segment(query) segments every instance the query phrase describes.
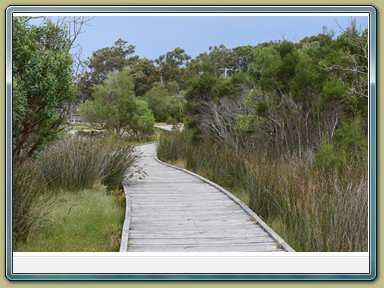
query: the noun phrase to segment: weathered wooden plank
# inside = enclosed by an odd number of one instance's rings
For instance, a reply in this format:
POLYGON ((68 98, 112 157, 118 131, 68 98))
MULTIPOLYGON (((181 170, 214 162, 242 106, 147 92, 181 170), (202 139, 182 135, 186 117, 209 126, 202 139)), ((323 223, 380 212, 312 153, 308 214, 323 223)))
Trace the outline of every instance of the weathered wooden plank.
POLYGON ((228 207, 228 208, 232 207, 236 207, 236 204, 232 203, 225 203, 227 202, 221 203, 168 203, 170 204, 164 203, 165 204, 159 203, 149 203, 151 204, 145 203, 139 203, 132 201, 132 207, 135 208, 148 207, 146 208, 154 207, 152 208, 171 207, 187 208, 190 207, 201 207, 201 209, 208 209, 218 207, 228 207))
MULTIPOLYGON (((228 216, 224 214, 197 214, 199 215, 188 214, 182 213, 184 214, 174 214, 176 215, 158 213, 158 214, 149 215, 151 214, 144 215, 146 214, 139 215, 135 214, 134 218, 133 216, 134 221, 156 222, 161 221, 161 222, 174 221, 176 220, 181 221, 208 221, 219 220, 223 221, 228 219, 228 216)), ((246 217, 240 214, 234 214, 230 215, 233 217, 237 217, 247 219, 246 217)))
POLYGON ((179 233, 158 234, 136 233, 130 233, 130 240, 145 240, 162 241, 168 239, 176 240, 190 239, 194 240, 198 239, 217 240, 243 239, 245 240, 270 239, 267 234, 260 234, 256 233, 240 235, 236 235, 228 236, 228 234, 206 234, 208 233, 201 234, 193 233, 195 234, 179 233))
POLYGON ((141 205, 150 206, 155 204, 156 205, 164 205, 168 204, 173 205, 179 204, 178 205, 192 204, 209 205, 222 205, 231 206, 229 205, 236 207, 234 203, 228 203, 228 199, 222 198, 210 199, 204 200, 204 198, 187 198, 189 197, 181 198, 170 198, 166 199, 162 198, 154 198, 156 199, 144 198, 138 199, 132 196, 132 200, 133 204, 137 205, 141 205), (148 203, 153 202, 150 204, 148 203))
POLYGON ((147 200, 147 199, 152 201, 163 200, 167 201, 172 200, 188 199, 201 201, 203 198, 205 201, 224 200, 228 200, 228 197, 225 196, 212 193, 213 194, 204 194, 206 195, 195 194, 189 195, 191 194, 181 195, 177 194, 179 193, 167 194, 158 194, 146 195, 148 194, 133 195, 130 193, 131 198, 135 200, 143 201, 147 200))
MULTIPOLYGON (((176 224, 180 224, 184 223, 188 224, 191 223, 194 225, 207 224, 216 225, 219 227, 229 224, 243 225, 250 224, 246 219, 235 219, 215 218, 217 219, 212 218, 208 219, 203 218, 164 218, 160 217, 159 219, 154 219, 138 218, 136 217, 132 219, 132 224, 141 225, 170 225, 170 223, 176 224)), ((251 224, 250 226, 255 224, 251 224)))
MULTIPOLYGON (((215 225, 220 226, 229 224, 236 225, 248 225, 246 224, 256 225, 247 218, 234 218, 236 219, 228 218, 224 218, 208 219, 202 218, 198 219, 192 218, 186 219, 172 218, 172 225, 183 225, 181 224, 187 225, 191 224, 192 225, 215 225)), ((143 225, 168 225, 171 223, 167 219, 160 219, 153 221, 154 220, 149 220, 145 218, 132 218, 131 223, 138 225, 138 224, 143 225)))
POLYGON ((235 245, 240 244, 249 244, 256 243, 254 244, 263 243, 271 243, 271 238, 266 235, 262 237, 210 237, 188 238, 173 238, 175 237, 169 238, 131 238, 130 241, 131 245, 192 245, 214 245, 227 244, 225 245, 231 244, 235 245))
POLYGON ((261 252, 278 251, 282 251, 282 249, 277 248, 275 242, 269 243, 264 243, 256 245, 254 244, 239 244, 235 245, 231 244, 225 245, 226 244, 214 245, 189 245, 185 246, 171 245, 129 245, 129 251, 134 252, 144 251, 149 252, 186 252, 190 251, 199 252, 261 252))
MULTIPOLYGON (((159 229, 166 231, 173 231, 177 230, 184 231, 197 230, 210 229, 219 228, 221 227, 219 225, 205 224, 194 225, 193 223, 189 224, 171 224, 167 226, 166 224, 161 225, 151 224, 153 225, 147 224, 141 224, 131 223, 131 229, 133 229, 136 231, 147 231, 145 232, 151 233, 151 231, 155 231, 159 229)), ((222 225, 221 228, 226 229, 224 230, 229 231, 238 227, 240 226, 238 225, 232 224, 228 224, 226 225, 222 225)), ((251 228, 251 226, 248 227, 251 228)))
POLYGON ((140 228, 132 225, 130 228, 130 235, 136 235, 136 234, 140 235, 144 234, 151 235, 155 235, 153 236, 160 235, 168 234, 177 235, 179 234, 184 235, 194 234, 209 235, 214 235, 212 236, 222 235, 226 236, 231 235, 240 235, 244 236, 248 235, 252 235, 255 233, 262 234, 266 233, 264 230, 257 226, 237 227, 233 227, 230 229, 226 229, 226 227, 213 227, 209 230, 199 229, 192 229, 194 230, 188 229, 184 230, 178 229, 172 229, 172 225, 166 230, 155 230, 157 231, 149 230, 145 230, 145 226, 140 228))

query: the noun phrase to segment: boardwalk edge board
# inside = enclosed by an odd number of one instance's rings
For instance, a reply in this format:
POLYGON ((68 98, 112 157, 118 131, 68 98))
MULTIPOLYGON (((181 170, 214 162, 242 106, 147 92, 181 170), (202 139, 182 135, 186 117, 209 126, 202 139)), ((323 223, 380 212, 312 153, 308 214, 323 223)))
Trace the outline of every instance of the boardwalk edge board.
POLYGON ((131 219, 131 212, 132 208, 131 201, 128 191, 128 187, 125 183, 123 186, 126 197, 126 205, 125 218, 123 226, 121 239, 120 248, 119 252, 127 252, 129 240, 129 231, 131 219))
POLYGON ((176 166, 166 163, 162 161, 155 155, 155 160, 159 163, 166 166, 173 168, 186 173, 193 176, 206 183, 214 187, 223 193, 227 196, 241 208, 251 217, 252 217, 257 221, 259 226, 273 239, 281 246, 281 248, 288 252, 295 252, 295 250, 287 243, 271 228, 254 212, 243 202, 235 196, 225 189, 217 184, 197 174, 186 169, 180 168, 176 166))

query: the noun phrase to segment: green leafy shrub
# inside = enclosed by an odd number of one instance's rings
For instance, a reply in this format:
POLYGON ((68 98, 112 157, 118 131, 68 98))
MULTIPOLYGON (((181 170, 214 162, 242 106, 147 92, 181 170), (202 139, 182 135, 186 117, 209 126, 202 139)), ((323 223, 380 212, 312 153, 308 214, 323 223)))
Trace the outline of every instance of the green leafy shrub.
POLYGON ((339 128, 335 132, 332 142, 330 142, 325 139, 322 140, 315 155, 316 159, 316 163, 318 166, 330 171, 335 168, 340 169, 344 169, 349 163, 362 161, 367 159, 368 153, 368 143, 365 134, 365 128, 362 120, 359 116, 350 121, 346 121, 342 122, 339 128))
POLYGON ((344 167, 347 163, 347 157, 346 153, 347 152, 342 149, 336 149, 335 145, 333 143, 329 143, 326 139, 323 139, 318 148, 318 150, 315 156, 316 158, 316 165, 323 168, 328 171, 332 170, 336 168, 340 168, 344 167))
POLYGON ((345 151, 348 161, 360 161, 366 158, 368 154, 368 143, 367 138, 365 134, 366 128, 361 117, 358 116, 352 120, 347 122, 347 121, 341 123, 340 127, 336 131, 333 140, 333 142, 337 151, 345 151))

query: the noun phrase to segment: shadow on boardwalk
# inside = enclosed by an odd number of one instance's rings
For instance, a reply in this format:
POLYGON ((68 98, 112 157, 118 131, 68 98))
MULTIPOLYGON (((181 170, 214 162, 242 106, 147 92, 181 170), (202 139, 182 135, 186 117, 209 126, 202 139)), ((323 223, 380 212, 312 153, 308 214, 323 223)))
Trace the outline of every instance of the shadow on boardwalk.
POLYGON ((134 179, 125 188, 127 195, 127 212, 120 251, 145 252, 235 252, 273 252, 294 251, 255 214, 239 200, 219 186, 191 172, 176 168, 157 160, 156 155, 156 143, 136 147, 143 154, 140 163, 147 175, 144 179, 134 179))

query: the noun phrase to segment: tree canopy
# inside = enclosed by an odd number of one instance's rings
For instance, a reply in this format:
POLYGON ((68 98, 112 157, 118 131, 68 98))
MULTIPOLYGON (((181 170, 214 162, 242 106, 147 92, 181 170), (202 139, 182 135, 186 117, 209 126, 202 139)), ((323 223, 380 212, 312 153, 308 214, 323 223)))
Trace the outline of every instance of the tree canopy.
POLYGON ((125 131, 140 139, 143 136, 150 135, 153 131, 154 120, 152 112, 148 108, 148 104, 143 100, 136 98, 134 91, 134 83, 132 78, 128 74, 126 70, 121 72, 110 72, 104 82, 93 87, 94 91, 93 96, 94 100, 86 100, 80 109, 80 112, 83 118, 91 123, 96 127, 100 129, 106 129, 114 133, 120 138, 125 131))
POLYGON ((108 73, 117 71, 121 71, 128 65, 130 57, 129 56, 133 54, 135 50, 135 46, 129 45, 127 41, 120 39, 116 40, 113 46, 100 49, 97 50, 92 53, 92 56, 87 59, 86 64, 88 69, 80 78, 79 88, 81 97, 82 100, 91 99, 93 91, 92 89, 93 85, 101 84, 107 77, 108 73))
POLYGON ((72 59, 69 53, 70 43, 66 30, 48 21, 39 26, 30 25, 26 18, 14 17, 13 26, 13 37, 12 41, 13 49, 12 55, 13 77, 13 154, 15 159, 24 155, 31 156, 48 142, 55 138, 60 126, 67 116, 71 101, 75 97, 76 93, 72 75, 72 59))

